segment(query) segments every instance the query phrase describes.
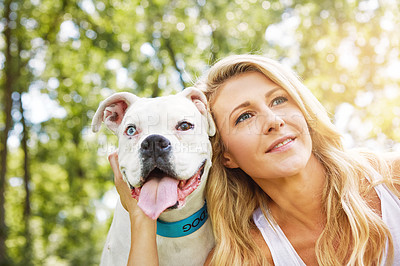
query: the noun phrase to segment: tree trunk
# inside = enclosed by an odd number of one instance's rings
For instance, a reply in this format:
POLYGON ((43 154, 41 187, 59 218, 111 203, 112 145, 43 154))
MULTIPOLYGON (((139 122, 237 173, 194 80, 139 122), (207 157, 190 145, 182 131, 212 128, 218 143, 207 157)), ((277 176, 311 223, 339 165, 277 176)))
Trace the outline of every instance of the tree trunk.
POLYGON ((29 149, 27 144, 29 137, 29 129, 26 122, 24 114, 24 109, 23 109, 21 97, 19 98, 21 117, 22 115, 21 121, 23 128, 23 134, 21 144, 23 150, 24 156, 24 180, 25 198, 24 211, 23 216, 25 228, 24 234, 25 240, 24 255, 25 253, 24 260, 24 265, 32 265, 33 254, 32 251, 32 240, 30 228, 31 205, 30 200, 30 190, 29 186, 31 179, 30 166, 30 162, 29 149))
MULTIPOLYGON (((3 88, 4 93, 3 98, 5 118, 5 126, 1 135, 0 154, 1 167, 0 172, 0 265, 9 265, 8 258, 5 242, 7 238, 7 227, 5 221, 5 192, 7 181, 6 183, 7 165, 7 156, 8 152, 7 145, 8 135, 12 125, 11 108, 12 110, 12 86, 13 82, 12 67, 11 40, 11 30, 6 23, 4 32, 5 44, 5 55, 6 59, 5 64, 4 89, 3 88)), ((10 13, 10 7, 11 1, 5 2, 4 17, 7 23, 10 13)))

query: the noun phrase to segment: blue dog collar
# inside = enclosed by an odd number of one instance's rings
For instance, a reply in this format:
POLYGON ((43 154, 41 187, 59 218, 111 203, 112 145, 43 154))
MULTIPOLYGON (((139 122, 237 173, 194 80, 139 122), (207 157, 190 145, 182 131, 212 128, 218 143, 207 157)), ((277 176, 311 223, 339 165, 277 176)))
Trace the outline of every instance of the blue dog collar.
POLYGON ((159 236, 174 238, 186 236, 191 234, 198 230, 205 223, 208 218, 207 206, 205 202, 202 208, 198 211, 192 215, 185 219, 171 223, 162 221, 159 218, 157 221, 157 235, 161 235, 159 236))

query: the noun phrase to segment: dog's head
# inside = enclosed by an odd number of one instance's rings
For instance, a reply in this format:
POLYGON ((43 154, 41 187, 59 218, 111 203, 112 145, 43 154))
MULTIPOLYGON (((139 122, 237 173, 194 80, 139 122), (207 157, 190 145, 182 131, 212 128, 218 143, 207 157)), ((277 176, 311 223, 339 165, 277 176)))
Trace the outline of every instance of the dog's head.
POLYGON ((101 103, 93 118, 92 127, 93 132, 98 132, 103 120, 109 129, 117 135, 119 140, 118 154, 120 169, 124 179, 131 188, 132 196, 138 200, 138 205, 150 218, 155 219, 166 209, 180 208, 184 206, 186 202, 195 197, 204 197, 203 193, 209 168, 211 164, 211 146, 208 137, 215 134, 215 126, 211 117, 207 110, 207 102, 203 93, 195 88, 188 88, 176 95, 153 98, 140 98, 131 93, 123 92, 113 94, 101 103))

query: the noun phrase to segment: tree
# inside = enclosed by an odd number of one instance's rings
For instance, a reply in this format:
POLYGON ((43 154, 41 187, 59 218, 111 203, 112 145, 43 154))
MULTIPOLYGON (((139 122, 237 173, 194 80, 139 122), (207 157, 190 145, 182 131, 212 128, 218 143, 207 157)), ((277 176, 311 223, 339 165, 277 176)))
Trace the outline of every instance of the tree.
POLYGON ((12 97, 15 67, 13 69, 13 57, 11 49, 12 41, 12 35, 10 26, 11 22, 8 19, 11 13, 11 1, 5 2, 4 16, 6 19, 6 27, 4 31, 5 47, 5 72, 3 84, 4 89, 3 91, 5 122, 4 130, 2 131, 0 149, 1 162, 0 179, 0 265, 5 265, 8 261, 6 250, 5 242, 7 238, 7 227, 5 223, 5 197, 4 197, 6 186, 7 163, 8 153, 7 145, 8 135, 12 125, 11 111, 12 107, 12 97))
POLYGON ((292 67, 327 108, 347 138, 358 143, 395 149, 394 144, 400 140, 399 120, 396 116, 400 94, 398 77, 393 70, 399 63, 399 10, 396 4, 384 1, 316 1, 237 0, 233 1, 179 0, 83 0, 79 1, 57 0, 0 0, 0 97, 1 101, 0 124, 0 254, 1 264, 24 265, 68 264, 75 265, 97 265, 111 218, 100 219, 104 210, 104 198, 113 186, 112 174, 105 155, 115 147, 116 138, 105 129, 98 136, 90 133, 90 123, 99 102, 112 93, 118 91, 129 91, 144 97, 154 97, 174 93, 194 83, 212 63, 229 54, 240 53, 254 53, 266 55, 292 67), (350 109, 346 116, 337 115, 350 109))

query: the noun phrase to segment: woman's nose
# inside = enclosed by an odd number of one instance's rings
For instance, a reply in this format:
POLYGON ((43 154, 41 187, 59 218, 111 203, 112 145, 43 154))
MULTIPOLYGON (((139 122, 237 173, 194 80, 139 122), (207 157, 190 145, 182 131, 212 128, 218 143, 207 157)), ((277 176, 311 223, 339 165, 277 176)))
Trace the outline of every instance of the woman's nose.
POLYGON ((261 124, 262 134, 270 134, 274 132, 278 132, 285 124, 285 122, 282 116, 283 115, 277 114, 268 108, 267 109, 262 116, 264 116, 261 118, 262 122, 261 124))

